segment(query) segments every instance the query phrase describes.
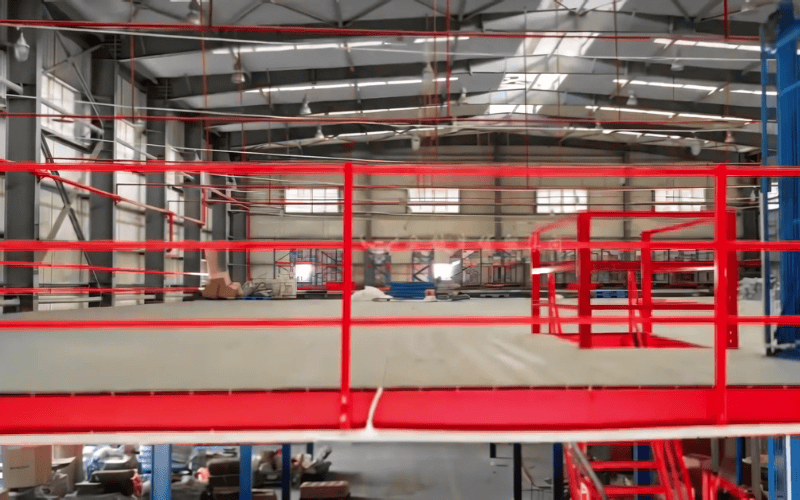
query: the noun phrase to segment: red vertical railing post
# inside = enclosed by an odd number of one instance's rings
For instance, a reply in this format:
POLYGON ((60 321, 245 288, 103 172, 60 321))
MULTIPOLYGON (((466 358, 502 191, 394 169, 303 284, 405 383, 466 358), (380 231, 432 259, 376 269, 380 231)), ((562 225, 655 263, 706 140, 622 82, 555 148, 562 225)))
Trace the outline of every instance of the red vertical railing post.
MULTIPOLYGON (((728 260, 728 290, 727 294, 728 304, 728 316, 738 316, 738 293, 739 271, 739 261, 737 251, 729 251, 728 260)), ((728 326, 727 344, 725 345, 730 349, 738 349, 739 345, 739 328, 738 323, 730 323, 728 326)), ((728 236, 728 241, 735 241, 737 237, 737 225, 736 212, 731 210, 727 212, 728 236)))
POLYGON ((652 238, 650 232, 643 232, 641 236, 641 240, 643 244, 641 251, 641 287, 642 297, 640 313, 642 320, 642 341, 643 347, 649 346, 652 333, 653 290, 653 276, 652 253, 649 244, 652 238))
POLYGON ((549 308, 548 306, 549 324, 549 334, 553 335, 557 333, 556 320, 557 312, 555 275, 555 273, 550 273, 548 276, 548 300, 549 308))
POLYGON ((627 275, 628 285, 628 304, 629 308, 628 313, 628 318, 629 322, 628 327, 629 328, 628 333, 634 345, 638 347, 638 340, 635 331, 635 311, 638 297, 636 297, 637 293, 635 285, 635 271, 628 271, 627 275))
MULTIPOLYGON (((540 316, 540 285, 541 281, 540 274, 535 274, 531 273, 531 310, 534 321, 531 327, 531 334, 537 334, 541 332, 541 325, 535 322, 540 316)), ((539 249, 539 234, 533 234, 530 242, 531 270, 541 267, 541 253, 539 249)))
POLYGON ((715 233, 715 279, 716 284, 714 297, 715 313, 715 330, 714 353, 715 371, 714 386, 716 397, 716 406, 712 404, 712 410, 717 410, 714 415, 719 423, 727 422, 726 394, 727 378, 726 364, 727 360, 728 315, 729 273, 730 269, 729 264, 730 243, 728 234, 729 224, 727 208, 727 165, 721 164, 717 166, 715 178, 715 217, 714 221, 715 233))
POLYGON ((341 335, 341 366, 340 389, 341 403, 340 428, 347 429, 351 428, 352 412, 351 387, 351 341, 352 267, 353 239, 352 235, 353 225, 353 166, 348 161, 344 167, 343 212, 343 283, 341 335))
MULTIPOLYGON (((591 260, 592 256, 590 247, 579 248, 577 253, 578 259, 577 267, 578 279, 578 316, 582 319, 587 319, 591 317, 591 288, 592 266, 591 260)), ((591 215, 588 213, 579 213, 577 220, 577 240, 581 243, 589 243, 591 234, 591 215)), ((592 333, 591 324, 579 324, 579 344, 580 348, 592 348, 592 333)))

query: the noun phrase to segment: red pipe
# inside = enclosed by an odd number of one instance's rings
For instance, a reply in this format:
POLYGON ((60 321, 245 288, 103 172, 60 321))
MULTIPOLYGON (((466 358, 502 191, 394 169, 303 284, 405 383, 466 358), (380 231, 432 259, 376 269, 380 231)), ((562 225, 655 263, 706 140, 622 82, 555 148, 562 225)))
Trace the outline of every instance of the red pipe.
POLYGON ((125 273, 144 274, 175 275, 198 275, 199 273, 176 271, 166 271, 135 268, 126 268, 99 266, 80 264, 53 263, 37 262, 11 261, 0 261, 0 266, 15 267, 34 267, 51 268, 66 269, 85 270, 99 272, 125 273))
MULTIPOLYGON (((60 116, 77 120, 102 120, 106 121, 119 120, 198 122, 214 125, 233 123, 295 123, 308 126, 323 124, 364 124, 429 125, 452 122, 453 118, 445 116, 434 116, 411 118, 400 118, 360 117, 346 118, 319 116, 298 117, 284 116, 236 116, 202 115, 189 116, 181 115, 83 115, 73 114, 60 116)), ((648 120, 618 120, 600 121, 592 119, 574 118, 538 117, 536 124, 567 124, 572 125, 585 124, 593 127, 597 124, 613 126, 684 125, 711 124, 729 124, 730 120, 723 119, 667 120, 658 121, 648 120)), ((523 118, 482 117, 474 121, 489 123, 518 124, 530 123, 523 118)), ((0 117, 15 118, 46 118, 54 115, 38 113, 17 113, 2 111, 0 117)), ((761 120, 753 119, 749 121, 736 121, 740 125, 758 124, 761 120)))
MULTIPOLYGON (((243 32, 248 33, 267 33, 291 35, 309 34, 311 35, 381 37, 440 37, 444 35, 456 37, 515 39, 530 38, 534 39, 549 38, 565 38, 630 41, 649 41, 655 38, 666 38, 674 40, 695 40, 700 41, 719 40, 723 37, 712 35, 696 37, 668 34, 660 34, 656 36, 638 35, 613 35, 591 32, 566 32, 562 31, 540 32, 525 31, 521 32, 464 31, 446 32, 419 30, 332 28, 297 26, 194 25, 187 23, 127 23, 113 22, 18 20, 0 20, 0 26, 23 27, 54 27, 80 29, 111 29, 196 32, 201 33, 243 32)), ((758 36, 737 36, 727 38, 736 41, 758 42, 758 36)))

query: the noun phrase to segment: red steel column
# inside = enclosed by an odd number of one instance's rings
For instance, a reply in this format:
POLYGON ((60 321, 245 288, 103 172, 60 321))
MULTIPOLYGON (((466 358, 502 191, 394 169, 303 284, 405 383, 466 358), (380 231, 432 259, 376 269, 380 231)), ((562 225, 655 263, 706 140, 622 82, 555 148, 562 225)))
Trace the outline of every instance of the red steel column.
MULTIPOLYGON (((533 320, 540 318, 540 291, 541 275, 537 274, 531 274, 531 309, 533 320)), ((531 259, 531 270, 541 267, 541 254, 539 248, 539 243, 540 239, 538 234, 534 234, 531 239, 531 247, 530 251, 531 259)), ((532 334, 537 334, 541 332, 541 325, 537 323, 533 323, 531 327, 532 334)))
POLYGON ((641 238, 643 245, 641 252, 641 274, 642 306, 640 312, 642 319, 642 333, 643 347, 647 347, 650 343, 652 332, 653 290, 653 277, 652 254, 648 245, 651 240, 651 232, 643 232, 641 238))
MULTIPOLYGON (((577 268, 578 278, 578 316, 583 319, 587 319, 591 317, 591 249, 587 247, 578 250, 578 264, 577 268)), ((590 240, 591 226, 591 216, 587 213, 579 213, 577 220, 577 241, 583 243, 588 243, 590 240)), ((592 348, 591 324, 579 324, 579 344, 580 348, 592 348)))
POLYGON ((729 223, 727 211, 727 167, 723 163, 717 166, 715 178, 715 247, 716 261, 715 265, 716 281, 714 302, 715 306, 715 333, 714 352, 715 370, 714 387, 717 398, 716 407, 712 405, 712 410, 717 409, 715 416, 719 424, 727 421, 726 395, 727 377, 726 367, 727 357, 728 314, 729 272, 729 260, 730 244, 728 233, 729 223))
POLYGON ((352 232, 353 216, 353 165, 347 162, 344 169, 344 184, 343 197, 344 201, 343 224, 343 284, 341 338, 341 378, 340 382, 341 406, 340 424, 343 429, 351 429, 352 412, 351 389, 351 300, 352 292, 352 260, 353 244, 352 232))
MULTIPOLYGON (((738 316, 738 293, 739 271, 739 262, 736 250, 729 252, 728 270, 728 291, 727 295, 728 303, 728 316, 738 316)), ((732 349, 739 349, 739 328, 738 323, 733 323, 728 325, 727 348, 732 349)), ((736 240, 737 236, 737 220, 735 211, 728 211, 727 215, 728 231, 729 240, 736 240)))

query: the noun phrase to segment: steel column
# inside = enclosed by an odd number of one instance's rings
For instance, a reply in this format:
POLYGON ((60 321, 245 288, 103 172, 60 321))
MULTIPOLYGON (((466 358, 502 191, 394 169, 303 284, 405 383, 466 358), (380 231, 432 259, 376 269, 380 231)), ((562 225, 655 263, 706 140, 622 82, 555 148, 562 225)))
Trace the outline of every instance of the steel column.
POLYGON ((306 444, 306 453, 310 455, 312 455, 312 459, 313 459, 314 449, 314 443, 312 442, 306 444))
MULTIPOLYGON (((147 140, 147 153, 161 160, 165 160, 166 128, 166 122, 160 121, 148 121, 146 134, 147 140)), ((145 175, 146 188, 146 195, 145 204, 166 209, 166 200, 165 173, 160 172, 145 175)), ((149 210, 145 214, 145 237, 146 241, 155 240, 164 240, 166 236, 166 220, 164 214, 149 210)), ((165 268, 165 251, 146 251, 145 256, 145 269, 164 272, 165 268)), ((167 102, 162 95, 163 91, 158 88, 149 88, 147 96, 147 104, 149 108, 167 108, 167 102)), ((144 275, 144 283, 146 288, 163 288, 165 281, 164 274, 156 273, 149 273, 144 275)), ((145 302, 149 303, 159 303, 164 301, 164 293, 155 293, 156 298, 145 302)), ((149 109, 148 116, 157 113, 153 109, 149 109)))
MULTIPOLYGON (((652 475, 650 470, 646 469, 639 469, 635 471, 634 484, 640 486, 647 486, 652 484, 652 475)), ((646 461, 652 459, 650 447, 649 445, 638 445, 633 447, 633 459, 636 461, 646 461)), ((637 496, 638 500, 648 499, 653 497, 637 496)))
POLYGON ((513 443, 513 496, 514 500, 522 500, 522 461, 521 444, 517 443, 513 443))
POLYGON ((281 500, 291 500, 291 484, 292 480, 291 473, 291 444, 284 444, 282 447, 282 462, 281 485, 281 500))
MULTIPOLYGON (((736 480, 736 484, 740 485, 744 484, 743 462, 742 461, 745 456, 745 438, 739 436, 736 440, 736 464, 735 468, 736 480)), ((753 468, 757 466, 756 464, 753 464, 753 468)))
POLYGON ((796 436, 787 436, 786 441, 786 462, 787 500, 800 500, 800 437, 796 436))
MULTIPOLYGON (((798 110, 798 87, 793 85, 800 79, 797 52, 798 45, 796 37, 778 44, 776 51, 777 123, 778 127, 777 148, 778 165, 787 166, 797 165, 800 160, 798 144, 800 125, 798 110)), ((796 178, 783 178, 778 181, 779 191, 779 236, 782 241, 800 240, 800 227, 797 220, 800 215, 800 181, 796 178)), ((800 313, 800 282, 796 278, 800 273, 800 255, 796 252, 781 252, 780 265, 781 314, 792 315, 800 313)), ((792 32, 795 23, 792 2, 782 2, 779 8, 781 13, 779 29, 783 31, 777 39, 784 40, 785 33, 792 32)), ((776 334, 779 343, 795 344, 800 338, 800 327, 793 325, 778 326, 776 334)))
MULTIPOLYGON (((7 172, 5 176, 5 217, 4 236, 6 240, 28 240, 39 239, 39 187, 35 175, 27 172, 7 172)), ((7 99, 8 113, 39 113, 39 106, 36 99, 41 65, 41 57, 37 48, 40 33, 35 30, 24 30, 31 51, 28 60, 20 63, 12 56, 13 50, 8 50, 8 76, 11 81, 22 84, 26 98, 7 99)), ((40 119, 9 116, 6 126, 7 136, 7 160, 16 162, 25 161, 37 161, 40 153, 40 119)), ((34 287, 38 285, 38 269, 31 267, 5 268, 4 285, 15 287, 34 287)), ((43 8, 41 0, 8 3, 8 19, 39 19, 43 8)), ((19 296, 19 306, 4 306, 4 311, 32 311, 37 309, 37 299, 33 293, 19 296)), ((36 259, 32 251, 6 253, 8 260, 32 262, 36 259)), ((19 36, 15 29, 7 28, 8 36, 19 36)))
MULTIPOLYGON (((578 275, 578 316, 581 318, 587 318, 591 317, 591 279, 592 275, 591 266, 592 251, 588 248, 582 248, 577 251, 578 263, 577 271, 578 275)), ((577 219, 577 240, 580 242, 589 242, 591 233, 591 218, 589 213, 579 213, 577 219)), ((580 348, 592 348, 592 330, 590 324, 579 324, 580 348)))
POLYGON ((563 496, 564 490, 564 455, 563 444, 557 443, 553 445, 553 500, 564 500, 563 496))
POLYGON ((730 245, 729 234, 729 221, 727 217, 727 166, 718 164, 715 180, 715 219, 714 223, 715 233, 715 247, 716 261, 715 265, 716 285, 714 293, 715 317, 715 328, 714 357, 715 369, 714 386, 718 402, 716 417, 719 423, 724 423, 727 419, 727 413, 725 392, 727 388, 727 370, 726 366, 727 356, 729 305, 729 275, 730 271, 729 260, 730 245))
MULTIPOLYGON (((768 104, 767 95, 767 89, 769 80, 768 61, 765 30, 762 26, 760 31, 761 51, 761 128, 762 138, 761 142, 762 166, 769 165, 768 104)), ((771 278, 772 274, 771 267, 770 253, 762 250, 762 268, 763 311, 765 316, 771 315, 771 278)), ((761 195, 760 199, 761 219, 761 241, 769 241, 769 194, 771 182, 769 178, 761 178, 761 195)), ((773 341, 773 327, 765 324, 764 329, 765 343, 767 356, 774 354, 773 341)))
POLYGON ((252 481, 253 477, 252 464, 252 458, 253 454, 252 445, 241 445, 239 449, 240 466, 239 489, 239 500, 252 500, 252 481))
POLYGON ((351 425, 353 408, 351 398, 351 315, 352 285, 353 241, 353 186, 354 180, 352 163, 345 163, 343 197, 344 201, 343 226, 343 287, 341 333, 341 357, 340 382, 341 404, 340 423, 342 429, 349 429, 351 425))
MULTIPOLYGON (((115 209, 115 204, 112 199, 94 194, 90 194, 89 237, 90 241, 103 240, 114 240, 116 236, 115 209)), ((96 52, 92 59, 91 87, 94 95, 98 102, 111 105, 115 103, 116 79, 117 74, 115 61, 100 58, 96 52)), ((90 186, 111 193, 116 192, 115 187, 116 174, 112 172, 90 172, 90 186)), ((89 253, 92 264, 105 267, 115 267, 115 257, 113 251, 89 253)), ((115 282, 113 272, 96 272, 96 283, 90 283, 93 287, 113 287, 115 282)), ((102 146, 97 156, 104 160, 110 160, 114 158, 114 142, 101 142, 102 146)), ((103 123, 103 133, 102 137, 92 134, 101 139, 113 140, 115 136, 115 122, 106 119, 103 123)), ((110 293, 100 293, 101 301, 90 305, 90 307, 101 306, 114 306, 115 296, 110 293)))
MULTIPOLYGON (((728 307, 727 311, 729 316, 738 316, 738 294, 739 272, 739 260, 737 251, 733 250, 728 253, 728 289, 727 293, 728 307)), ((732 323, 727 326, 726 344, 726 348, 731 349, 739 349, 739 328, 738 324, 732 323)), ((729 239, 735 240, 737 236, 737 214, 733 209, 727 213, 727 229, 729 239)))
POLYGON ((152 447, 152 459, 151 500, 171 500, 171 488, 172 476, 171 463, 172 445, 157 445, 152 447))
POLYGON ((751 460, 751 478, 752 492, 755 500, 762 500, 763 496, 763 490, 761 486, 762 482, 761 475, 761 438, 755 437, 750 438, 750 453, 749 453, 751 460))
MULTIPOLYGON (((531 274, 531 310, 533 318, 539 318, 541 313, 541 275, 537 274, 531 274)), ((531 259, 531 269, 535 269, 541 267, 541 253, 538 248, 539 242, 539 234, 534 234, 531 241, 530 257, 531 259)), ((541 332, 541 327, 538 323, 531 326, 531 334, 537 334, 541 332)), ((479 259, 479 273, 482 263, 480 257, 479 259)), ((554 333, 551 328, 550 334, 554 333)))
MULTIPOLYGON (((184 213, 189 217, 201 219, 202 215, 202 197, 200 188, 194 187, 201 183, 200 174, 195 174, 193 178, 185 180, 184 185, 185 208, 184 213)), ((201 150, 203 143, 203 130, 201 125, 197 123, 187 123, 185 127, 185 146, 191 150, 201 150)), ((184 273, 200 273, 202 256, 200 251, 184 251, 184 273)), ((184 221, 184 240, 191 241, 201 241, 201 228, 196 224, 184 221)), ((186 274, 183 279, 183 287, 200 287, 200 276, 196 274, 186 274)), ((194 300, 190 296, 185 301, 194 300)))

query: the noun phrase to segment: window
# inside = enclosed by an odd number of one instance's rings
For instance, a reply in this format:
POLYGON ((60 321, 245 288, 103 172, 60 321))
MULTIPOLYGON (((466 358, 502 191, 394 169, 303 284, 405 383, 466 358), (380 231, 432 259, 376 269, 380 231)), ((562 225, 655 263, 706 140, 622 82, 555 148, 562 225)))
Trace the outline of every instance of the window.
POLYGON ((458 262, 452 264, 444 263, 437 263, 433 264, 433 274, 435 279, 440 279, 443 281, 452 281, 454 273, 455 267, 460 263, 458 262))
POLYGON ((573 213, 588 209, 588 194, 587 190, 575 189, 541 189, 536 191, 536 212, 539 214, 550 214, 573 213))
POLYGON ((295 278, 297 282, 306 283, 311 282, 312 275, 313 271, 313 264, 297 264, 295 267, 295 278))
POLYGON ((772 181, 770 187, 768 194, 768 210, 779 210, 779 190, 777 181, 772 181))
MULTIPOLYGON (((41 113, 49 116, 42 119, 42 126, 52 132, 65 136, 70 139, 74 138, 76 134, 75 120, 60 117, 65 114, 80 114, 78 108, 78 101, 80 101, 80 94, 65 83, 45 73, 41 78, 41 92, 42 102, 41 113)), ((82 132, 89 129, 84 126, 77 130, 82 132)))
POLYGON ((339 212, 339 192, 337 188, 327 189, 297 189, 293 188, 285 190, 285 198, 286 204, 285 209, 286 213, 335 213, 339 212))
POLYGON ((132 146, 137 149, 141 150, 142 140, 142 130, 127 121, 121 120, 115 121, 117 141, 115 143, 115 159, 120 160, 128 160, 135 161, 141 159, 138 151, 126 145, 132 146))
POLYGON ((122 116, 134 117, 133 122, 129 120, 115 120, 115 159, 119 160, 136 161, 143 160, 143 153, 146 148, 145 132, 146 124, 138 118, 146 116, 146 94, 134 86, 126 79, 118 75, 116 89, 115 100, 117 107, 115 112, 122 116))
POLYGON ((409 208, 412 213, 459 213, 459 189, 425 188, 413 188, 409 190, 409 208))
POLYGON ((705 188, 687 188, 683 189, 655 189, 655 211, 662 212, 695 211, 700 211, 705 209, 705 188))

